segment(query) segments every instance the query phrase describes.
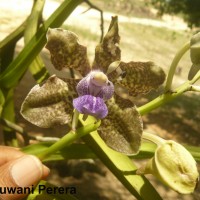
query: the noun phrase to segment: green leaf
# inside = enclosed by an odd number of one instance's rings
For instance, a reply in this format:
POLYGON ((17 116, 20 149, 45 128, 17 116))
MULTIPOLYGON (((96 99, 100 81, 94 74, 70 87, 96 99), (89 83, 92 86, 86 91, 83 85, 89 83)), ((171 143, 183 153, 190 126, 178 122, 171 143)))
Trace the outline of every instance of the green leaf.
MULTIPOLYGON (((5 101, 1 115, 1 118, 8 120, 12 122, 16 121, 15 120, 14 102, 14 89, 12 88, 6 91, 3 91, 4 97, 5 97, 5 101)), ((3 134, 4 140, 5 145, 11 146, 18 147, 18 142, 16 138, 16 132, 12 129, 5 126, 4 126, 3 130, 3 134)))
POLYGON ((112 21, 111 22, 107 33, 104 37, 102 43, 96 46, 95 53, 95 57, 92 69, 99 69, 105 73, 106 73, 109 65, 113 62, 121 59, 121 51, 119 47, 118 47, 120 39, 118 27, 118 17, 116 16, 114 17, 112 17, 112 21))
POLYGON ((1 115, 5 101, 5 98, 3 93, 1 89, 0 90, 0 118, 1 116, 1 115))
POLYGON ((12 61, 13 60, 15 47, 17 42, 23 35, 26 23, 26 21, 25 21, 15 30, 11 33, 4 39, 0 42, 0 73, 2 73, 8 66, 12 61))
POLYGON ((117 151, 126 154, 137 154, 139 150, 141 142, 142 134, 143 130, 143 126, 141 118, 135 106, 130 107, 122 109, 120 107, 114 99, 114 98, 110 99, 106 103, 108 107, 108 114, 105 119, 102 120, 102 123, 99 129, 99 133, 101 137, 108 146, 117 151))
MULTIPOLYGON (((74 143, 69 146, 67 146, 56 152, 52 154, 48 157, 44 159, 44 162, 55 161, 73 159, 93 159, 97 158, 93 151, 85 144, 74 143)), ((155 151, 157 147, 155 144, 147 142, 142 142, 139 153, 135 155, 130 155, 129 157, 133 159, 147 159, 153 157, 155 151)), ((33 144, 22 148, 21 150, 26 153, 29 154, 37 155, 47 150, 50 146, 54 144, 56 142, 38 142, 40 143, 33 144)), ((185 147, 192 155, 197 162, 200 162, 200 147, 192 146, 188 146, 184 145, 185 147)))
POLYGON ((37 85, 33 87, 25 99, 22 105, 21 109, 21 113, 24 118, 30 122, 38 126, 43 128, 47 128, 52 127, 56 125, 62 125, 71 122, 71 118, 73 113, 73 108, 71 99, 73 98, 70 91, 69 90, 67 83, 58 78, 54 75, 53 75, 45 81, 42 85, 37 85))
MULTIPOLYGON (((103 141, 100 136, 99 136, 97 131, 95 131, 88 135, 83 137, 83 138, 86 143, 94 152, 101 160, 111 171, 128 190, 139 200, 160 200, 162 199, 151 184, 150 183, 144 176, 139 176, 135 174, 137 168, 133 162, 133 161, 129 159, 126 155, 119 153, 109 148, 103 141)), ((85 125, 86 122, 81 119, 80 119, 82 124, 85 125)), ((90 118, 86 121, 90 120, 91 122, 95 120, 92 118, 90 118)))
POLYGON ((200 147, 187 145, 184 145, 184 146, 192 155, 197 162, 200 162, 200 147))
POLYGON ((28 200, 63 200, 77 200, 74 196, 69 193, 75 193, 73 192, 77 189, 74 187, 59 187, 49 183, 43 180, 36 186, 36 187, 33 194, 31 194, 25 199, 28 200))
MULTIPOLYGON (((55 152, 43 160, 43 162, 56 161, 62 160, 77 159, 95 159, 96 157, 96 156, 87 145, 74 143, 69 146, 67 146, 56 152, 55 152)), ((54 144, 54 142, 41 142, 39 143, 30 145, 25 147, 21 149, 22 151, 28 154, 38 155, 43 152, 47 150, 50 146, 54 144)))
POLYGON ((74 69, 78 71, 84 76, 89 73, 91 69, 90 68, 89 62, 87 56, 87 49, 84 45, 79 44, 77 35, 70 31, 62 29, 58 28, 60 29, 49 29, 47 33, 47 40, 46 48, 50 51, 51 55, 51 60, 53 64, 56 69, 61 70, 65 68, 72 69, 74 69))
POLYGON ((61 25, 65 20, 72 12, 83 0, 66 0, 60 5, 44 24, 40 27, 38 31, 34 36, 23 49, 17 57, 0 76, 0 84, 2 87, 9 88, 15 86, 19 80, 23 75, 27 69, 28 67, 42 49, 46 42, 46 33, 49 27, 57 27, 61 25))
MULTIPOLYGON (((33 7, 30 15, 27 20, 27 23, 26 28, 24 34, 24 38, 25 44, 27 44, 35 34, 37 31, 41 21, 42 17, 43 8, 45 3, 45 0, 38 0, 34 1, 33 7)), ((33 61, 30 65, 29 68, 30 71, 37 82, 40 83, 50 76, 40 56, 39 54, 33 61)))

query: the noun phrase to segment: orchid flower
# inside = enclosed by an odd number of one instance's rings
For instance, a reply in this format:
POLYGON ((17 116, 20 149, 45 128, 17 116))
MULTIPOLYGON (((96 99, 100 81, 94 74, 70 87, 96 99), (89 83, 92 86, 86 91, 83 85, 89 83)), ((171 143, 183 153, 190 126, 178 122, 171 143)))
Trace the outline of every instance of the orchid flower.
POLYGON ((79 43, 77 35, 70 31, 61 29, 49 29, 47 36, 47 40, 46 48, 50 51, 52 64, 58 70, 70 69, 74 74, 78 74, 82 76, 80 79, 75 77, 67 78, 63 81, 54 75, 48 79, 41 85, 37 85, 30 91, 22 105, 21 112, 24 118, 36 125, 40 127, 46 128, 62 124, 71 123, 73 114, 74 108, 84 115, 91 115, 98 119, 102 119, 102 123, 98 130, 98 132, 107 145, 117 151, 127 154, 136 154, 139 150, 143 129, 142 121, 136 107, 130 98, 139 94, 143 94, 159 87, 165 81, 165 75, 162 69, 152 62, 125 62, 121 61, 121 51, 119 47, 120 38, 118 32, 118 21, 117 17, 113 17, 107 33, 104 37, 102 42, 95 48, 95 58, 91 67, 87 57, 87 48, 79 43))

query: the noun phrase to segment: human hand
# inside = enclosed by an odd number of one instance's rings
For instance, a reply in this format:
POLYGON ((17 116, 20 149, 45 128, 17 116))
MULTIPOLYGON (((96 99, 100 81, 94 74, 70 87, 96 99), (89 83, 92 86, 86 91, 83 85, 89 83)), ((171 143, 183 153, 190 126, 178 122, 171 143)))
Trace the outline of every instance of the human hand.
POLYGON ((22 187, 22 188, 27 187, 31 187, 31 188, 35 185, 42 179, 47 177, 49 173, 49 169, 41 163, 39 159, 36 157, 31 155, 27 155, 20 151, 15 148, 11 147, 4 146, 0 146, 0 199, 3 200, 19 200, 25 197, 28 194, 17 194, 16 190, 14 194, 9 194, 9 192, 7 188, 11 188, 22 187))

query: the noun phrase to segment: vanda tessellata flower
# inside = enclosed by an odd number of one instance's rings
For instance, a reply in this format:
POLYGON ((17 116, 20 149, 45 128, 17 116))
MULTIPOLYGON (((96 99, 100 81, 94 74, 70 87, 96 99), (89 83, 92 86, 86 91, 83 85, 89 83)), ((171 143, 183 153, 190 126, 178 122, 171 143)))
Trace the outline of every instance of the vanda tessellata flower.
POLYGON ((120 38, 118 32, 118 21, 117 17, 112 17, 111 23, 106 34, 101 43, 96 46, 95 53, 95 58, 91 67, 87 57, 87 48, 79 43, 77 35, 70 31, 61 29, 49 29, 47 35, 47 41, 46 48, 50 51, 52 63, 57 70, 64 70, 68 69, 76 75, 79 74, 78 78, 74 76, 62 80, 54 75, 48 78, 43 84, 34 86, 27 96, 23 103, 21 110, 23 117, 32 123, 40 127, 46 128, 67 123, 71 123, 74 108, 84 115, 91 115, 98 119, 102 119, 101 125, 97 131, 107 145, 117 151, 127 154, 136 154, 140 147, 143 128, 141 118, 134 103, 130 100, 130 96, 135 96, 139 94, 143 94, 159 87, 165 81, 165 75, 162 69, 152 62, 125 62, 121 61, 121 51, 119 47, 120 38))
POLYGON ((73 100, 73 104, 74 108, 78 110, 81 113, 91 115, 99 119, 101 119, 105 117, 108 113, 107 107, 104 101, 110 99, 112 96, 114 92, 114 88, 113 83, 109 81, 107 77, 103 72, 95 70, 96 71, 91 71, 88 75, 79 82, 76 88, 78 93, 79 97, 73 100))

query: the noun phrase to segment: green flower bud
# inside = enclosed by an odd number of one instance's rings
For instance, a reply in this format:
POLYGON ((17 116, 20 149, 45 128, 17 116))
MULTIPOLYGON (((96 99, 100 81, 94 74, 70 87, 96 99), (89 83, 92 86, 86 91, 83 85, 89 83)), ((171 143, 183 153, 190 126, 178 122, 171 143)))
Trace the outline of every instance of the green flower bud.
POLYGON ((193 192, 196 186, 198 180, 199 172, 198 174, 196 163, 194 159, 190 153, 181 145, 173 141, 170 140, 165 142, 156 149, 154 157, 147 162, 146 166, 143 167, 137 170, 137 174, 152 174, 165 184, 174 190, 180 193, 184 194, 188 194, 193 192))
POLYGON ((200 64, 200 32, 194 35, 193 36, 191 39, 190 44, 190 55, 192 63, 196 65, 199 64, 200 64))

